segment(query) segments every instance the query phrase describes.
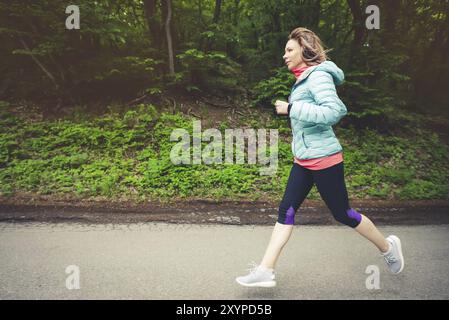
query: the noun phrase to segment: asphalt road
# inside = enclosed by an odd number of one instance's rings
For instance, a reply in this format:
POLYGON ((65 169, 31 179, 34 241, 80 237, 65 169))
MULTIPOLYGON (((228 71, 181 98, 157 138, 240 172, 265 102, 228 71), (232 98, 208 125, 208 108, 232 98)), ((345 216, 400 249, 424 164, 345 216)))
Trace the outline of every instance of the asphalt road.
POLYGON ((449 225, 380 226, 380 230, 386 235, 395 234, 401 238, 406 262, 404 271, 399 275, 389 274, 383 260, 374 246, 350 228, 343 226, 297 226, 282 254, 277 267, 277 286, 273 288, 247 288, 239 286, 235 281, 235 277, 246 273, 247 264, 252 261, 259 262, 272 231, 272 226, 246 226, 146 223, 124 224, 34 223, 0 223, 0 299, 215 299, 219 300, 238 299, 449 299, 449 225), (379 271, 379 289, 374 288, 368 289, 366 282, 373 283, 376 267, 379 271))

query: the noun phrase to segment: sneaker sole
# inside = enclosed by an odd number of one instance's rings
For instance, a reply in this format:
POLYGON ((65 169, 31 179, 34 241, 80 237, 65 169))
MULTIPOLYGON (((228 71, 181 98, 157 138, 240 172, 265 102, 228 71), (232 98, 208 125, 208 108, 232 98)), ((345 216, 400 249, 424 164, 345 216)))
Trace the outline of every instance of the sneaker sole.
POLYGON ((397 243, 398 249, 401 261, 402 261, 401 267, 398 272, 392 274, 399 274, 404 269, 405 263, 402 252, 401 242, 399 238, 398 237, 393 235, 394 236, 390 236, 390 240, 391 239, 397 243))
POLYGON ((241 285, 243 286, 250 287, 272 287, 276 286, 276 281, 275 281, 257 282, 249 284, 241 282, 237 279, 236 278, 236 282, 241 285))

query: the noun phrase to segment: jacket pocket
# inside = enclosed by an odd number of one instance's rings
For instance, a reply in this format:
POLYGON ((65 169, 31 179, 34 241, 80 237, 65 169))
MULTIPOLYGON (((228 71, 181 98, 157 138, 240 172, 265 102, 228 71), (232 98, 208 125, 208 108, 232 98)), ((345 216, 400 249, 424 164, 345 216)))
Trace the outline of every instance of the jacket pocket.
POLYGON ((303 131, 301 136, 302 136, 303 145, 304 143, 305 148, 309 148, 310 147, 306 144, 305 140, 304 133, 303 131))

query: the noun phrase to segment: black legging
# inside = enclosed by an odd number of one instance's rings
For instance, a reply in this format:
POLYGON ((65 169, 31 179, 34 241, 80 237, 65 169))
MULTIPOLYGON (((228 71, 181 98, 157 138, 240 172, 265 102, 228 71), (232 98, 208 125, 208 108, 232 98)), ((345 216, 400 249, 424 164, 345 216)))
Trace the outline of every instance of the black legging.
POLYGON ((350 207, 344 177, 344 167, 343 161, 326 169, 318 170, 311 170, 303 167, 296 163, 293 164, 284 195, 279 207, 278 222, 282 224, 294 225, 294 217, 296 212, 310 191, 315 181, 319 193, 336 220, 341 223, 354 228, 358 226, 361 220, 361 215, 350 207))

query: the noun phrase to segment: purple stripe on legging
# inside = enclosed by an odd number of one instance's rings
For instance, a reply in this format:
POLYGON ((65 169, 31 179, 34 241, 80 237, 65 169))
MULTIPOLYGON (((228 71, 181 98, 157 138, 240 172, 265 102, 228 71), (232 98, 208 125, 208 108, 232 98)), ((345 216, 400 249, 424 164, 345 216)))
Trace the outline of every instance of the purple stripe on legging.
POLYGON ((361 215, 356 211, 351 208, 347 210, 347 214, 350 218, 354 219, 360 223, 361 221, 361 215))
POLYGON ((286 215, 285 224, 289 225, 293 225, 294 223, 295 211, 293 207, 291 205, 290 208, 287 210, 286 215))

